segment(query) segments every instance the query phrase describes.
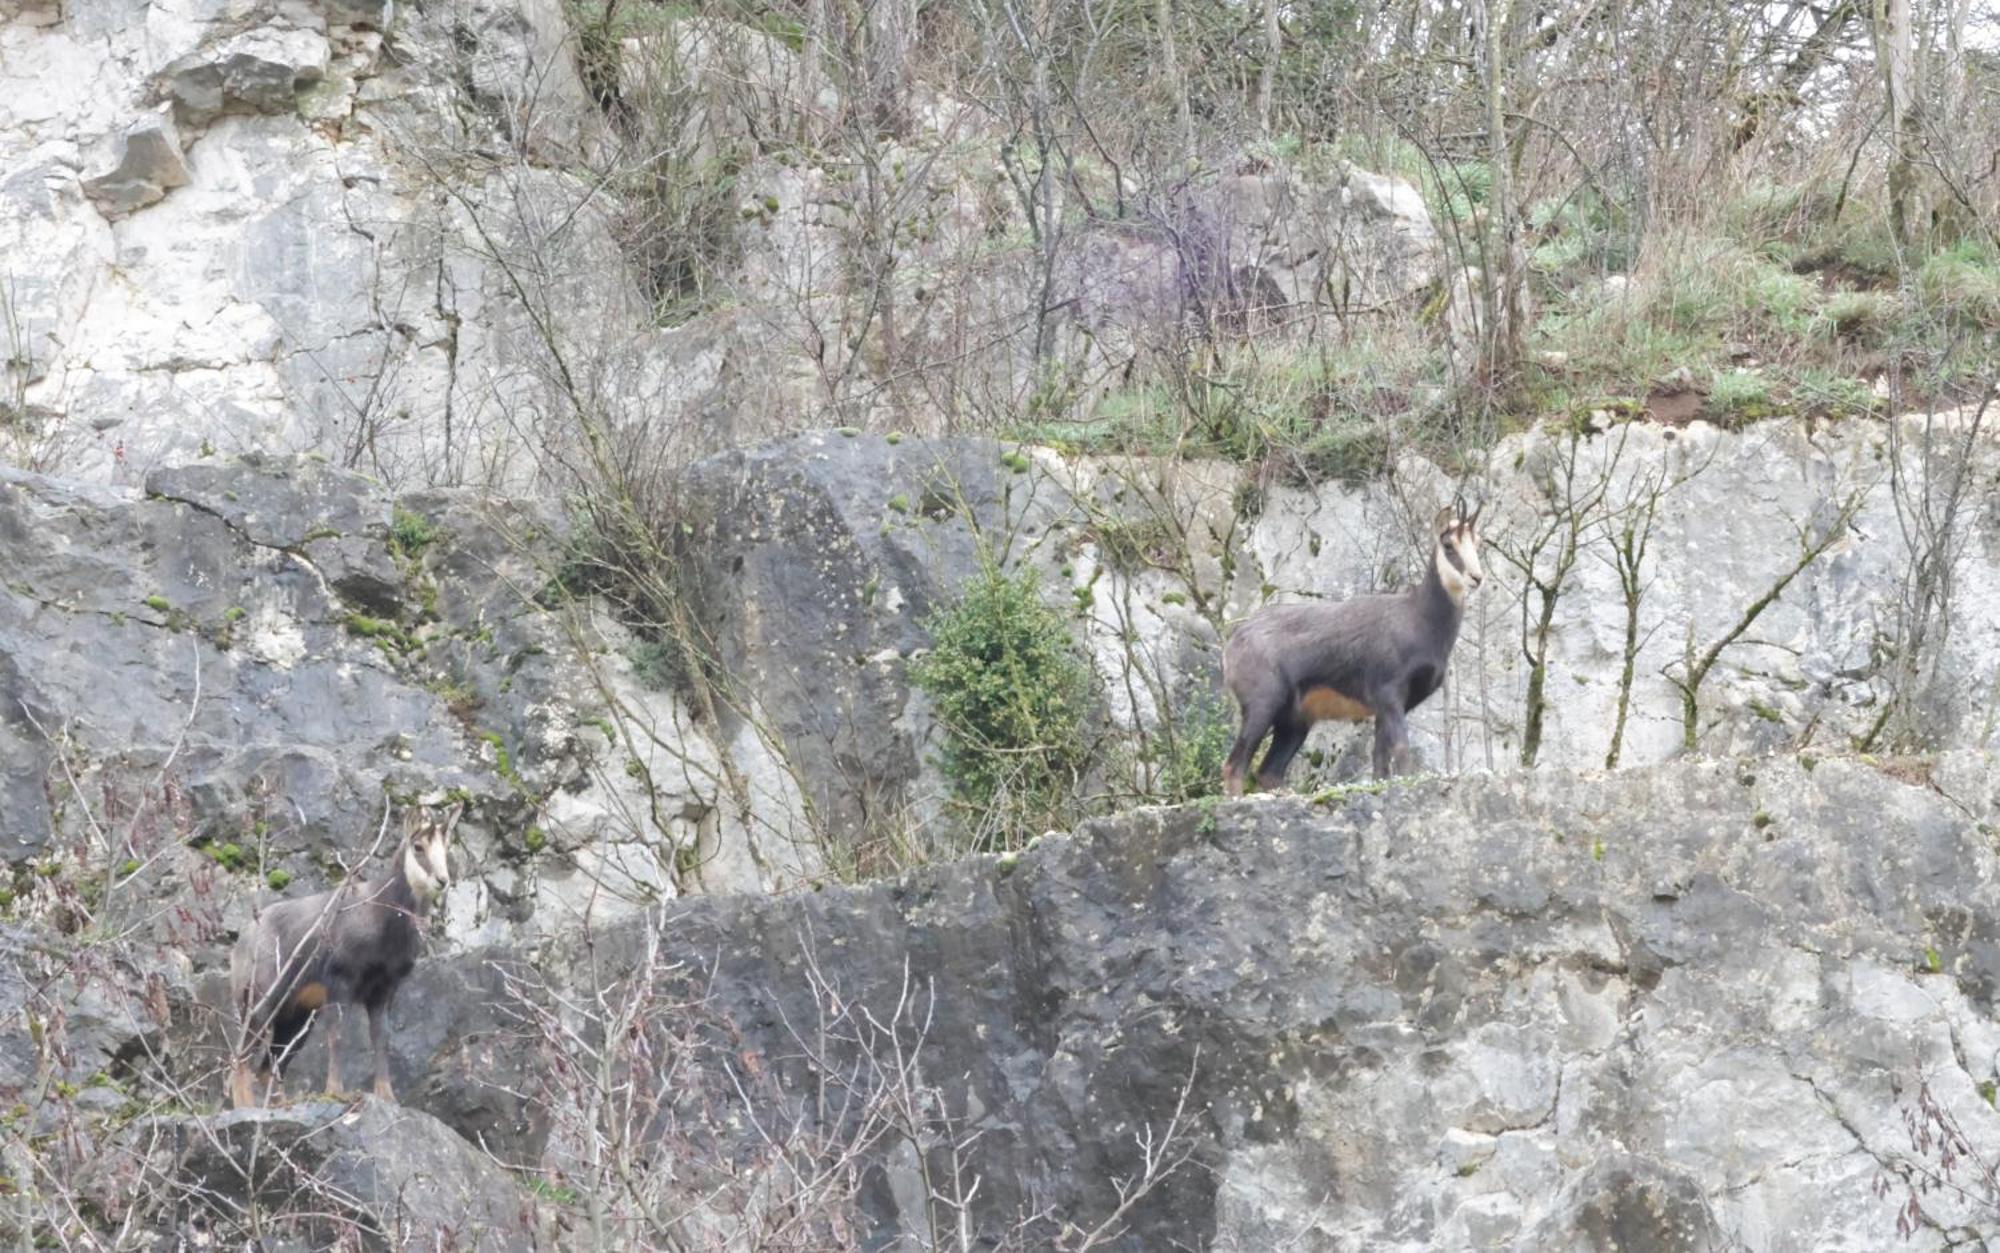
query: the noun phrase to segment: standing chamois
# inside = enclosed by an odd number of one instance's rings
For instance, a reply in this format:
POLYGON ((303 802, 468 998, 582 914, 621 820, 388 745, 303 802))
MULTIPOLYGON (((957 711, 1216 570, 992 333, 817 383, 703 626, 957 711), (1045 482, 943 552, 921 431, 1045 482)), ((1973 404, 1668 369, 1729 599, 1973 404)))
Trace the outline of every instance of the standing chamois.
MULTIPOLYGON (((260 912, 235 946, 230 969, 231 992, 242 1030, 231 1065, 231 1099, 238 1108, 256 1104, 255 1078, 274 1070, 281 1080, 288 1055, 303 1041, 319 1011, 332 1004, 359 1004, 366 1008, 375 1061, 374 1094, 394 1101, 388 1073, 386 1013, 399 986, 413 968, 420 946, 420 920, 449 884, 448 844, 464 805, 459 803, 444 816, 417 825, 399 847, 392 873, 376 881, 349 883, 309 897, 272 903, 260 912)), ((338 1031, 328 1030, 328 1091, 340 1091, 338 1031)))
POLYGON ((1484 579, 1478 555, 1477 508, 1468 516, 1460 505, 1441 510, 1435 523, 1436 544, 1425 580, 1399 593, 1360 596, 1334 604, 1291 604, 1266 608, 1251 616, 1228 640, 1223 657, 1224 681, 1239 705, 1243 725, 1223 765, 1224 787, 1228 795, 1241 795, 1253 755, 1268 733, 1273 741, 1255 776, 1260 788, 1275 790, 1315 722, 1375 719, 1373 769, 1379 779, 1408 769, 1406 715, 1442 685, 1469 591, 1484 579))

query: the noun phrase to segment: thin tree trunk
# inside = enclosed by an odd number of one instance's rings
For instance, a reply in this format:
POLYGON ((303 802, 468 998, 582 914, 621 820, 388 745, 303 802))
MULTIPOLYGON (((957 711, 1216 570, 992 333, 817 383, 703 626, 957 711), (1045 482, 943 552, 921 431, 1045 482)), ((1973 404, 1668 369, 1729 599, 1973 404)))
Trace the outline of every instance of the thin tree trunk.
POLYGON ((1511 178, 1512 162, 1507 133, 1506 86, 1508 33, 1512 7, 1510 0, 1485 0, 1484 58, 1486 69, 1486 113, 1490 186, 1483 246, 1485 265, 1482 287, 1486 318, 1484 333, 1487 378, 1503 379, 1518 357, 1519 327, 1517 285, 1513 271, 1513 212, 1511 178))
POLYGON ((909 62, 915 37, 916 7, 914 0, 866 0, 866 17, 868 72, 875 123, 885 135, 900 137, 909 130, 909 62))
POLYGON ((1919 107, 1915 92, 1915 58, 1911 0, 1877 0, 1878 35, 1877 44, 1889 109, 1894 150, 1887 176, 1891 230, 1900 249, 1911 248, 1918 213, 1916 202, 1917 181, 1916 164, 1921 141, 1919 107))
POLYGON ((1264 0, 1263 17, 1265 48, 1256 91, 1255 104, 1260 134, 1268 137, 1271 132, 1271 106, 1277 71, 1282 48, 1282 32, 1280 23, 1279 0, 1264 0))
POLYGON ((1525 768, 1532 768, 1536 763, 1543 736, 1546 707, 1546 686, 1549 648, 1554 614, 1558 598, 1555 585, 1537 587, 1541 600, 1539 615, 1534 634, 1532 661, 1526 696, 1526 715, 1519 763, 1525 768))
POLYGON ((799 142, 809 145, 813 142, 818 100, 827 78, 825 62, 832 17, 829 0, 808 0, 805 35, 800 60, 799 91, 800 127, 799 142))
POLYGON ((1158 28, 1161 42, 1162 67, 1169 89, 1173 93, 1180 138, 1184 145, 1192 141, 1192 122, 1186 82, 1183 77, 1178 54, 1172 0, 1154 0, 1155 24, 1158 28))

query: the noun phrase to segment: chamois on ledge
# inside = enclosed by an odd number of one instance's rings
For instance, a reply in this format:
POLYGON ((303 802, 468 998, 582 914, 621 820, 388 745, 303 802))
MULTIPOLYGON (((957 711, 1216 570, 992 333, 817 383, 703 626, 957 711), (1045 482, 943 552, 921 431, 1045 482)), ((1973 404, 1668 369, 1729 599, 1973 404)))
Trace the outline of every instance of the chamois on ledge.
POLYGON ((1425 579, 1400 593, 1365 595, 1330 604, 1287 604, 1258 610, 1231 635, 1223 654, 1224 682, 1238 703, 1242 727, 1222 767, 1226 794, 1241 795, 1253 754, 1268 734, 1272 742, 1254 776, 1260 788, 1276 789, 1314 724, 1321 721, 1375 719, 1373 767, 1377 779, 1408 771, 1406 716, 1442 685, 1469 591, 1482 583, 1476 509, 1466 515, 1461 502, 1440 512, 1434 525, 1436 541, 1425 579))
MULTIPOLYGON (((285 1061, 306 1036, 320 1011, 333 1003, 365 1006, 375 1061, 373 1091, 379 1098, 395 1100, 388 1073, 387 1012, 397 990, 413 968, 421 943, 420 922, 451 881, 447 847, 464 806, 415 824, 401 844, 387 876, 364 882, 351 882, 309 897, 276 902, 264 908, 240 937, 232 953, 229 983, 241 1030, 231 1063, 231 1103, 240 1108, 256 1104, 257 1080, 274 1072, 281 1083, 285 1061)), ((338 1031, 328 1031, 328 1091, 340 1091, 338 1031)))

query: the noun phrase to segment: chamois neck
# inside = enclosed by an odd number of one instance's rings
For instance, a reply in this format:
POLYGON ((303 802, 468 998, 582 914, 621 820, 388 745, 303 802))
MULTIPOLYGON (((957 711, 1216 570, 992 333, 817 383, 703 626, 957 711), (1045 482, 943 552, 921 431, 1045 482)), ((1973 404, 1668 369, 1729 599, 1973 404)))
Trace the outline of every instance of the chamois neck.
POLYGON ((412 884, 408 866, 408 850, 401 850, 395 858, 392 872, 372 895, 376 903, 408 916, 421 916, 427 912, 431 901, 412 884))
POLYGON ((1425 617, 1448 624, 1454 637, 1464 611, 1463 594, 1455 596, 1446 584, 1440 568, 1442 553, 1434 548, 1427 563, 1424 579, 1410 591, 1417 608, 1425 617))

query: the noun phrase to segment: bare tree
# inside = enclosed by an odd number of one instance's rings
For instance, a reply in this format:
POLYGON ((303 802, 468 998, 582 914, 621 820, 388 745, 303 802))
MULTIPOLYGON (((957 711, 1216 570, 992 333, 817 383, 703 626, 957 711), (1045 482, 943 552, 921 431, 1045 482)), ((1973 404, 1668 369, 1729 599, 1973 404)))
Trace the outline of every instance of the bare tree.
POLYGON ((1968 510, 1973 501, 1974 461, 1994 393, 1991 388, 1969 415, 1927 412, 1918 418, 1888 424, 1890 488, 1903 543, 1910 559, 1903 569, 1889 627, 1881 649, 1888 659, 1888 695, 1875 722, 1856 741, 1865 752, 1884 738, 1908 748, 1924 746, 1937 711, 1950 709, 1956 703, 1940 687, 1941 671, 1953 630, 1958 573, 1972 536, 1968 510))
POLYGON ((1676 673, 1672 664, 1661 672, 1682 696, 1682 748, 1692 754, 1699 747, 1699 691, 1724 651, 1739 641, 1797 578, 1846 537, 1866 498, 1866 489, 1852 489, 1833 503, 1832 515, 1815 533, 1810 521, 1797 525, 1798 550, 1792 562, 1748 605, 1724 633, 1704 649, 1697 646, 1693 621, 1688 626, 1685 648, 1676 673))

